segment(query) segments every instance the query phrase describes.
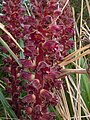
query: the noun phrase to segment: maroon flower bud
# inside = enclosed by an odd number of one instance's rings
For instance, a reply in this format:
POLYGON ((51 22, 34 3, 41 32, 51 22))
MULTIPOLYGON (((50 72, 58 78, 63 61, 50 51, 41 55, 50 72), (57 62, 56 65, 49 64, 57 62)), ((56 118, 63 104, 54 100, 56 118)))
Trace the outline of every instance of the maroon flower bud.
POLYGON ((42 61, 40 62, 39 63, 37 67, 37 72, 38 74, 42 74, 43 72, 43 74, 48 72, 49 70, 50 72, 50 67, 46 62, 42 61))
POLYGON ((41 115, 42 109, 41 105, 36 105, 33 110, 34 115, 41 115))
POLYGON ((21 71, 21 77, 26 80, 29 81, 31 81, 31 73, 25 71, 21 71))
POLYGON ((39 92, 42 87, 39 80, 37 79, 33 79, 35 80, 31 80, 31 82, 27 83, 27 91, 30 93, 31 92, 35 94, 35 95, 39 94, 39 92))
POLYGON ((55 120, 55 114, 53 113, 46 112, 48 113, 43 113, 42 118, 41 116, 40 120, 55 120))
POLYGON ((59 102, 57 97, 55 95, 50 102, 51 105, 55 107, 57 104, 59 102))
POLYGON ((22 65, 23 68, 28 68, 33 69, 34 67, 31 60, 24 59, 20 59, 20 61, 22 65))
POLYGON ((42 100, 43 101, 48 102, 52 99, 52 95, 48 90, 42 89, 40 91, 40 97, 42 100))
POLYGON ((30 42, 28 38, 27 41, 28 39, 28 42, 26 41, 24 49, 24 55, 27 57, 31 57, 32 61, 37 55, 37 51, 36 47, 33 42, 30 42))
POLYGON ((16 77, 19 78, 20 78, 21 74, 19 73, 18 72, 16 77))
POLYGON ((4 77, 3 80, 9 85, 11 85, 11 83, 9 79, 4 77))
POLYGON ((32 112, 32 108, 30 107, 25 107, 25 110, 26 114, 30 115, 32 112))
POLYGON ((42 112, 42 108, 41 105, 37 104, 34 108, 33 106, 33 110, 31 118, 33 120, 39 120, 42 112))
POLYGON ((40 90, 41 86, 41 85, 38 79, 34 79, 31 84, 33 88, 34 87, 37 91, 40 90))
POLYGON ((30 94, 22 98, 22 102, 24 103, 28 103, 29 105, 29 103, 34 104, 36 101, 36 96, 34 94, 30 94))

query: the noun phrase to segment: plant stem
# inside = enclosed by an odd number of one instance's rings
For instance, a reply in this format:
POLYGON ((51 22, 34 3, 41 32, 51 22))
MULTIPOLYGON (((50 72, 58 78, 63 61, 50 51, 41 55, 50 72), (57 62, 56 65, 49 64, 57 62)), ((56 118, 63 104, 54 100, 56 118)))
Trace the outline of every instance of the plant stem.
POLYGON ((63 69, 62 68, 61 73, 59 77, 61 77, 59 78, 64 77, 72 73, 82 74, 86 74, 90 73, 90 71, 88 71, 85 69, 63 69))

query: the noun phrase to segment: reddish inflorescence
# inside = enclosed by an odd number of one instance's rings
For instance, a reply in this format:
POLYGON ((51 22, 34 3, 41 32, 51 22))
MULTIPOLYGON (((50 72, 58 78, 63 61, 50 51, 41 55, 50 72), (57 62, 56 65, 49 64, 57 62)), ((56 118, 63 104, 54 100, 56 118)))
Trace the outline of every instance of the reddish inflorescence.
MULTIPOLYGON (((12 34, 14 38, 18 41, 21 39, 24 41, 24 57, 19 59, 22 65, 21 69, 12 57, 4 59, 4 63, 7 65, 2 69, 9 73, 9 77, 4 79, 6 82, 8 86, 7 90, 10 92, 12 99, 11 103, 12 107, 20 120, 24 119, 25 120, 29 119, 30 116, 32 120, 55 120, 55 114, 48 111, 48 109, 49 105, 56 106, 58 101, 57 97, 52 93, 53 89, 60 89, 62 82, 63 81, 58 80, 58 78, 60 74, 60 67, 57 63, 59 62, 57 61, 62 61, 67 54, 68 56, 68 50, 73 47, 73 42, 69 39, 73 37, 73 20, 71 17, 71 12, 69 4, 63 9, 64 3, 65 5, 65 0, 64 1, 54 0, 30 0, 30 10, 28 9, 31 15, 27 15, 27 12, 24 6, 23 7, 21 3, 22 1, 20 0, 5 0, 5 3, 3 4, 2 13, 5 15, 1 17, 0 21, 4 20, 3 24, 5 24, 8 31, 12 34), (26 94, 23 96, 22 98, 22 94, 26 94), (25 111, 25 115, 24 117, 24 113, 25 111)), ((20 53, 18 49, 8 36, 4 34, 2 34, 2 38, 8 42, 10 47, 18 57, 20 53)))

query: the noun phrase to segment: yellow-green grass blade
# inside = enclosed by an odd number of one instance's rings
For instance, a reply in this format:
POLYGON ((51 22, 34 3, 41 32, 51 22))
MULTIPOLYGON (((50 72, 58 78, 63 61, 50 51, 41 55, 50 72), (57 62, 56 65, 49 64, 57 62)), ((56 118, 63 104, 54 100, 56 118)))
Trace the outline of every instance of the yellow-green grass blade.
POLYGON ((22 67, 22 65, 20 63, 18 58, 10 48, 4 40, 0 37, 0 42, 7 50, 12 56, 16 62, 17 62, 20 67, 22 67))
MULTIPOLYGON (((24 42, 21 38, 19 41, 19 45, 23 48, 24 48, 24 42)), ((21 50, 20 52, 20 59, 24 59, 25 57, 23 52, 21 50)))
POLYGON ((90 82, 87 75, 83 74, 82 76, 81 74, 81 89, 80 87, 81 91, 81 94, 87 106, 89 111, 90 111, 90 82))

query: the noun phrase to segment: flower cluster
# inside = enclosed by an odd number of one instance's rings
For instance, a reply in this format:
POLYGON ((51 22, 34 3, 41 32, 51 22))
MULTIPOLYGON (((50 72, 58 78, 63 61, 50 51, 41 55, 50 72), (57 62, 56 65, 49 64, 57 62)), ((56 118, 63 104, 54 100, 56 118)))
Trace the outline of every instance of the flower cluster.
MULTIPOLYGON (((4 61, 6 65, 4 69, 5 71, 9 73, 9 75, 8 79, 4 78, 4 79, 8 85, 8 89, 7 90, 11 93, 12 101, 12 106, 15 111, 15 112, 20 119, 28 119, 28 116, 30 116, 32 120, 55 120, 55 116, 54 113, 50 113, 48 110, 49 105, 56 106, 58 101, 57 97, 52 93, 53 89, 60 89, 60 87, 62 83, 58 78, 60 74, 60 70, 61 68, 57 63, 57 61, 62 61, 67 54, 68 54, 68 50, 73 47, 73 42, 69 39, 73 37, 73 20, 71 17, 71 12, 69 4, 63 9, 63 7, 65 3, 65 1, 53 0, 30 0, 30 11, 28 7, 28 11, 31 13, 27 16, 24 6, 21 5, 21 0, 5 0, 5 4, 3 5, 2 12, 5 15, 0 19, 5 21, 4 22, 4 23, 9 32, 12 34, 17 41, 21 39, 24 41, 24 54, 25 58, 24 59, 20 59, 21 65, 22 63, 22 68, 19 67, 15 62, 12 57, 8 58, 7 57, 4 61), (26 112, 26 116, 22 115, 22 111, 26 112), (21 97, 21 93, 22 95, 24 90, 25 94, 24 97, 21 97)), ((16 55, 19 57, 19 51, 18 51, 16 46, 11 41, 9 37, 4 34, 4 35, 1 36, 5 39, 7 38, 8 42, 12 44, 10 44, 11 49, 13 49, 16 55)))

